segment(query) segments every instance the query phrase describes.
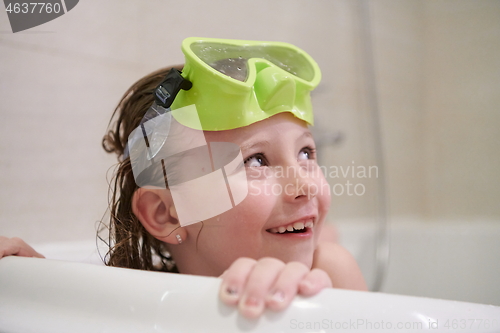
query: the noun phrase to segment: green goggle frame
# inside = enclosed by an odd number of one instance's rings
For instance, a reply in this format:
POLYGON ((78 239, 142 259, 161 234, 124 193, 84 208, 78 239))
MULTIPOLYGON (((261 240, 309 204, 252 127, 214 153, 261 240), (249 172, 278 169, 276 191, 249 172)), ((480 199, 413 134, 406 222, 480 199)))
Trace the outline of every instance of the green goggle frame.
POLYGON ((228 130, 246 126, 265 119, 282 112, 289 112, 312 125, 313 117, 310 93, 320 82, 321 74, 317 63, 304 51, 288 43, 198 38, 186 38, 181 45, 186 59, 182 76, 193 84, 191 89, 179 91, 171 107, 175 119, 184 126, 195 128, 201 126, 201 130, 211 131, 228 130), (175 110, 195 104, 199 119, 190 119, 189 113, 175 112, 175 110))

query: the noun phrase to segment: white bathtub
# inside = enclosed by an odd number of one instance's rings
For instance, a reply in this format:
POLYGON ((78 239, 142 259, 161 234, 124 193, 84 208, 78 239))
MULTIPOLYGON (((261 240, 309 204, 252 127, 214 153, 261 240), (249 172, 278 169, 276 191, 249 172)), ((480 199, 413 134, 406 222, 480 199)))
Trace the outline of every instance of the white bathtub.
MULTIPOLYGON (((390 222, 390 251, 389 264, 384 284, 381 291, 391 293, 438 298, 496 305, 500 307, 500 221, 476 220, 434 221, 402 220, 394 218, 390 222)), ((343 221, 338 224, 341 243, 352 252, 358 261, 368 282, 373 281, 374 276, 375 223, 371 221, 343 221)))
POLYGON ((360 292, 331 289, 325 290, 315 297, 307 298, 297 297, 286 311, 279 313, 266 312, 259 320, 247 320, 241 317, 234 308, 223 305, 216 297, 220 279, 185 275, 141 271, 107 267, 97 265, 45 259, 7 257, 0 260, 0 332, 18 332, 28 333, 87 332, 275 332, 488 332, 500 332, 500 307, 479 304, 367 292, 360 292))
MULTIPOLYGON (((479 220, 475 221, 432 221, 402 220, 394 219, 390 223, 390 253, 388 270, 381 290, 388 293, 436 298, 494 305, 500 306, 500 221, 479 220)), ((375 263, 374 258, 376 226, 373 221, 357 221, 341 221, 337 223, 340 242, 351 251, 358 261, 369 284, 374 280, 375 263)), ((96 240, 91 239, 80 241, 34 244, 34 248, 48 258, 96 264, 103 264, 96 250, 96 240)), ((103 248, 101 252, 105 254, 107 249, 103 248)))

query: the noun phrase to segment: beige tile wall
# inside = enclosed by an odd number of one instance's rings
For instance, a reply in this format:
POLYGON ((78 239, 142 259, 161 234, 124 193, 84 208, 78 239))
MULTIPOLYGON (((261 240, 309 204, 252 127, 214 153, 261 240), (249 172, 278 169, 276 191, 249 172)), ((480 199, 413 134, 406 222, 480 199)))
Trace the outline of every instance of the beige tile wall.
POLYGON ((426 48, 423 55, 426 65, 424 95, 425 130, 426 198, 425 212, 427 216, 437 216, 451 219, 462 216, 482 216, 498 220, 500 213, 500 95, 500 1, 481 1, 477 2, 461 1, 451 4, 443 1, 425 2, 425 34, 426 48))
MULTIPOLYGON (((304 48, 316 59, 323 71, 323 82, 314 94, 318 130, 342 134, 343 142, 321 148, 322 163, 328 166, 369 166, 375 164, 373 130, 369 117, 371 108, 367 98, 370 89, 376 88, 384 148, 391 220, 412 216, 424 219, 483 218, 500 219, 500 177, 500 111, 500 1, 368 1, 371 14, 369 24, 373 46, 376 86, 367 86, 366 64, 369 59, 362 36, 364 2, 319 0, 241 1, 164 1, 84 0, 65 16, 27 31, 12 35, 4 9, 0 13, 0 234, 22 237, 31 242, 92 237, 107 205, 106 173, 114 161, 100 149, 100 141, 114 107, 126 88, 141 76, 162 66, 183 62, 179 44, 185 37, 194 36, 287 41, 304 48)), ((371 218, 376 210, 377 179, 351 179, 367 186, 364 196, 333 196, 331 220, 371 218)), ((330 178, 332 185, 347 180, 330 178)))

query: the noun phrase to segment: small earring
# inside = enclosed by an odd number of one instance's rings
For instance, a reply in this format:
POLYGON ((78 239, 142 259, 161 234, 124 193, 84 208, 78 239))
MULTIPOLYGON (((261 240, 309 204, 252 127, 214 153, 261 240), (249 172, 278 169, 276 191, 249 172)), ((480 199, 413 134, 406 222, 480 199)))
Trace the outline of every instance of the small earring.
POLYGON ((178 234, 176 234, 176 238, 179 244, 183 243, 182 242, 182 239, 180 235, 178 234))

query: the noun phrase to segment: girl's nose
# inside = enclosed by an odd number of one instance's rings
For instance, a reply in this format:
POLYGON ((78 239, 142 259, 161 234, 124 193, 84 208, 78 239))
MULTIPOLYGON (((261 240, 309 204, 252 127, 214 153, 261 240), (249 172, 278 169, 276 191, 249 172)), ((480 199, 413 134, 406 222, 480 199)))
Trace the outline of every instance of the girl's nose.
POLYGON ((288 166, 284 175, 283 180, 281 183, 283 187, 283 194, 287 200, 292 201, 300 199, 304 199, 309 200, 313 198, 318 194, 320 189, 318 185, 314 180, 314 175, 311 175, 311 171, 306 168, 299 166, 288 166))

